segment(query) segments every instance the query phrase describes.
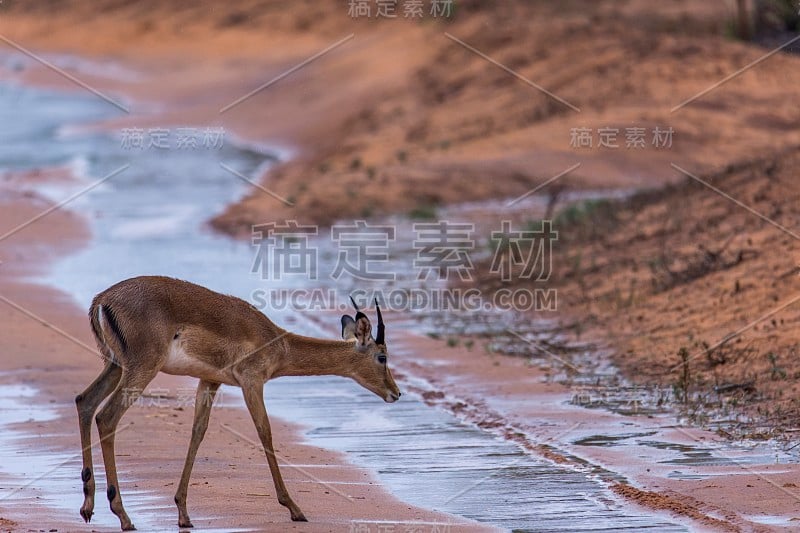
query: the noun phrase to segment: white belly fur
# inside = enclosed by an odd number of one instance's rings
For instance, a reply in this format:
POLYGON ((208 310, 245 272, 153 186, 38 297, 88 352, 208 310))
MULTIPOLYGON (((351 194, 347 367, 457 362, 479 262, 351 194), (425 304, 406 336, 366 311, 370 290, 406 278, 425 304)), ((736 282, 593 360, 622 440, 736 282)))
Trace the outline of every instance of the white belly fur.
POLYGON ((205 363, 187 353, 180 339, 171 343, 169 348, 167 360, 161 369, 162 372, 173 375, 185 375, 207 380, 231 385, 235 385, 232 374, 229 369, 221 370, 205 363))

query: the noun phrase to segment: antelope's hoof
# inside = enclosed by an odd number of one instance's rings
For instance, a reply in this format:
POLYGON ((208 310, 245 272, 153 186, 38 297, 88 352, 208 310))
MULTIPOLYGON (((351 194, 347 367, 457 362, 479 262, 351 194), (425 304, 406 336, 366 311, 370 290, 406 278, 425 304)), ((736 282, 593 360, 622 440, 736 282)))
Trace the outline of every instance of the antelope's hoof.
POLYGON ((188 520, 179 520, 178 524, 180 528, 192 528, 194 527, 191 521, 187 519, 188 520))
POLYGON ((122 530, 125 531, 135 531, 136 529, 136 528, 131 522, 130 524, 123 526, 122 525, 122 530))
POLYGON ((292 521, 301 522, 306 522, 308 521, 304 515, 303 513, 298 511, 297 513, 292 513, 291 517, 292 521))
POLYGON ((83 507, 81 507, 80 512, 81 517, 83 518, 86 523, 89 523, 93 515, 93 510, 83 507))

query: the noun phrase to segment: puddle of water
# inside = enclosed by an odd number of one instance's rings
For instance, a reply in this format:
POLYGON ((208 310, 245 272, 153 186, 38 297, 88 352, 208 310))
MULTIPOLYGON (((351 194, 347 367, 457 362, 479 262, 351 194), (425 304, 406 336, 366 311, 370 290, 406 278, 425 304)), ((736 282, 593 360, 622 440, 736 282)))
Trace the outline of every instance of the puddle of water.
MULTIPOLYGON (((97 119, 109 112, 107 104, 92 99, 0 85, 0 91, 15 91, 13 100, 0 99, 0 122, 11 125, 2 133, 11 144, 0 143, 0 167, 15 168, 62 165, 82 156, 90 182, 130 162, 131 167, 70 204, 88 216, 94 237, 88 247, 58 262, 45 281, 69 291, 84 308, 95 293, 126 277, 144 274, 162 274, 188 279, 219 291, 246 297, 265 282, 251 272, 254 252, 249 244, 232 241, 203 230, 204 221, 245 192, 242 181, 219 167, 220 161, 251 177, 269 160, 266 154, 229 145, 218 151, 124 151, 115 138, 88 133, 59 136, 58 129, 66 123, 97 119)), ((275 415, 306 424, 309 438, 314 444, 347 452, 355 463, 375 470, 383 482, 402 500, 521 531, 634 530, 685 531, 685 527, 673 523, 663 517, 620 506, 607 489, 588 474, 528 456, 516 446, 462 422, 447 413, 429 407, 412 393, 390 407, 350 382, 337 378, 284 378, 266 385, 268 407, 275 415)), ((163 522, 161 507, 154 508, 146 494, 132 494, 125 499, 138 525, 151 516, 153 522, 173 523, 173 508, 163 522)), ((81 494, 73 475, 79 464, 64 464, 56 471, 66 481, 54 491, 51 484, 34 486, 54 506, 61 494, 81 494)), ((275 321, 298 332, 335 337, 338 323, 323 332, 288 309, 269 313, 275 321)), ((332 270, 336 256, 329 240, 320 239, 320 261, 332 270)), ((309 283, 305 280, 269 280, 273 286, 290 288, 309 283)), ((57 466, 63 457, 52 454, 49 465, 57 466)), ((343 285, 332 281, 317 280, 313 284, 343 285)), ((411 250, 410 239, 398 246, 411 250)), ((70 500, 73 512, 81 503, 70 500)), ((345 295, 351 287, 337 287, 345 295)))
POLYGON ((681 443, 650 441, 640 441, 640 445, 652 447, 661 450, 677 451, 682 455, 676 458, 658 461, 663 464, 702 466, 744 465, 775 464, 777 456, 771 450, 767 450, 764 445, 758 445, 745 449, 741 447, 719 443, 712 447, 708 447, 681 443))
POLYGON ((591 435, 574 441, 574 444, 584 446, 599 446, 604 447, 617 445, 622 442, 635 438, 655 435, 658 432, 652 431, 653 432, 634 433, 611 435, 591 435))
POLYGON ((57 414, 54 410, 43 407, 35 402, 38 392, 36 389, 26 385, 2 385, 0 388, 0 425, 6 426, 24 422, 43 422, 57 418, 57 414))
MULTIPOLYGON (((780 456, 763 444, 750 447, 745 447, 722 443, 706 446, 676 442, 669 442, 644 439, 656 435, 659 431, 649 431, 645 432, 623 433, 604 435, 598 434, 585 436, 573 441, 573 445, 584 446, 607 447, 630 447, 635 446, 648 447, 663 451, 674 452, 671 457, 656 461, 661 464, 688 466, 762 465, 773 464, 779 460, 780 456)), ((695 476, 695 474, 685 474, 680 472, 671 477, 695 476)), ((696 474, 706 478, 709 474, 696 474)))
POLYGON ((760 515, 743 515, 744 519, 754 523, 772 526, 797 528, 800 527, 800 517, 788 518, 784 516, 760 515))

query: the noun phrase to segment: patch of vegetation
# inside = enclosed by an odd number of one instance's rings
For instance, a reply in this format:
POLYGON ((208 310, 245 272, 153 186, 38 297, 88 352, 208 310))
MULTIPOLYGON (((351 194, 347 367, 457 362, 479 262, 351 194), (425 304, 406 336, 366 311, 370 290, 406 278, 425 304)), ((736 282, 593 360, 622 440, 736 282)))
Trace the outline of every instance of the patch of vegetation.
POLYGON ((605 218, 613 216, 613 201, 606 199, 590 199, 579 202, 572 203, 559 212, 554 221, 558 226, 566 227, 583 224, 601 216, 605 218))
POLYGON ((690 358, 690 353, 686 347, 681 347, 678 352, 678 356, 680 360, 680 373, 678 378, 673 387, 675 393, 675 397, 679 399, 685 406, 689 404, 689 391, 691 383, 690 358))
POLYGON ((754 16, 756 29, 759 32, 772 31, 776 30, 781 31, 796 31, 800 30, 800 7, 795 0, 757 0, 754 16))
POLYGON ((560 211, 553 221, 553 228, 559 231, 559 237, 569 238, 586 238, 593 239, 609 233, 618 223, 618 213, 620 209, 620 203, 616 201, 607 199, 590 199, 570 204, 560 211))
POLYGON ((772 34, 786 32, 795 32, 800 30, 800 7, 795 0, 757 0, 751 3, 746 0, 736 0, 736 9, 734 13, 725 23, 724 32, 726 37, 747 41, 760 38, 772 34))
POLYGON ((508 239, 504 238, 490 238, 488 241, 488 245, 491 252, 494 253, 499 251, 504 252, 508 250, 509 246, 508 239), (499 249, 502 247, 502 250, 499 249))
POLYGON ((408 213, 408 217, 415 220, 434 220, 437 215, 437 207, 432 204, 421 204, 411 209, 408 213))
POLYGON ((771 365, 770 372, 770 376, 773 381, 779 380, 783 380, 787 378, 787 372, 783 367, 778 365, 778 355, 774 352, 770 352, 767 354, 767 358, 771 365))

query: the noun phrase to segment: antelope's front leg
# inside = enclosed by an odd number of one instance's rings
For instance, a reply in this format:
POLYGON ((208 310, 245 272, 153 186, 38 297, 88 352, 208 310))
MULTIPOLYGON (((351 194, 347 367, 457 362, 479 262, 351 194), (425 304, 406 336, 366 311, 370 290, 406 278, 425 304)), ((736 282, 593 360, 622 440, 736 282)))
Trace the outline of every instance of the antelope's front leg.
POLYGON ((292 521, 307 521, 303 513, 290 496, 284 484, 279 468, 273 445, 270 424, 263 400, 263 383, 257 382, 242 385, 244 399, 255 425, 267 458, 268 463, 277 493, 279 503, 289 509, 292 521))

